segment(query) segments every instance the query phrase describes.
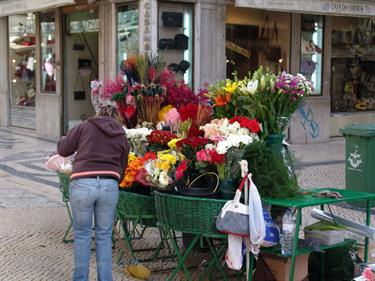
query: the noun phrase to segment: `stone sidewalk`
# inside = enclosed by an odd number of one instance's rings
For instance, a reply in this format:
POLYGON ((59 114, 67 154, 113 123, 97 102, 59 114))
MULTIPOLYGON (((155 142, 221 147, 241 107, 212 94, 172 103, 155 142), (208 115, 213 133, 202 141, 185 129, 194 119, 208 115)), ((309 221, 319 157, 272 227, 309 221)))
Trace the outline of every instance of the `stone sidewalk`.
MULTIPOLYGON (((63 234, 69 222, 67 213, 61 198, 57 176, 53 173, 46 171, 43 166, 44 158, 55 150, 56 143, 36 138, 30 131, 0 128, 0 275, 0 280, 15 281, 40 281, 44 280, 65 281, 71 279, 73 258, 73 249, 71 243, 66 244, 61 242, 63 234)), ((290 147, 296 157, 298 178, 300 186, 304 188, 321 187, 345 188, 344 165, 344 151, 345 143, 341 137, 324 144, 294 145, 290 147)), ((353 221, 363 222, 364 214, 361 209, 346 206, 334 208, 334 212, 353 221)), ((123 273, 122 266, 114 265, 114 280, 118 281, 127 280, 136 280, 123 273)), ((173 264, 156 262, 147 264, 153 271, 173 264)), ((94 253, 91 261, 90 280, 96 280, 94 253)), ((152 273, 151 280, 166 280, 167 273, 152 273)), ((303 225, 309 224, 311 220, 307 209, 304 213, 303 225)), ((118 248, 115 249, 114 258, 118 256, 118 248)), ((154 234, 148 234, 154 243, 154 234)), ((139 244, 146 243, 140 240, 139 244)), ((371 222, 374 223, 374 215, 371 222)))

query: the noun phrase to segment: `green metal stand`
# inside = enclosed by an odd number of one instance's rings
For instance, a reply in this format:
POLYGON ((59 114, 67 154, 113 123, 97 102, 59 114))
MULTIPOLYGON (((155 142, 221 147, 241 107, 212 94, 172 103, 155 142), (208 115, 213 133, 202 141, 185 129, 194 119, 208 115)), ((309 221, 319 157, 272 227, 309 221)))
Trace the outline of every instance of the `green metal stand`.
POLYGON ((62 173, 58 173, 60 184, 59 190, 60 190, 62 196, 62 200, 65 204, 65 206, 67 210, 69 218, 69 224, 64 234, 63 239, 62 238, 63 243, 70 243, 74 241, 73 239, 67 239, 68 236, 71 232, 73 224, 72 211, 71 213, 69 194, 69 190, 70 180, 68 175, 62 173))
MULTIPOLYGON (((317 189, 309 190, 293 198, 282 199, 268 198, 264 199, 265 204, 289 208, 293 208, 297 210, 296 221, 296 226, 293 244, 293 252, 291 258, 291 264, 289 277, 289 281, 294 281, 295 265, 297 256, 311 252, 311 249, 301 248, 298 246, 299 238, 299 234, 302 216, 302 208, 320 205, 321 210, 326 205, 335 204, 343 202, 366 201, 366 225, 370 227, 370 216, 371 212, 370 205, 370 200, 375 200, 375 194, 371 193, 348 190, 335 189, 331 188, 325 188, 323 189, 317 189), (342 195, 342 198, 322 198, 313 195, 321 190, 328 190, 338 192, 342 195)), ((321 246, 322 250, 333 248, 345 245, 349 243, 353 243, 356 241, 346 239, 345 242, 334 245, 326 246, 321 246)), ((268 252, 280 256, 282 256, 280 252, 280 247, 262 249, 262 251, 268 252)), ((364 262, 368 262, 368 249, 369 239, 365 237, 364 262)), ((254 265, 253 257, 251 254, 250 261, 250 272, 252 273, 254 265)), ((250 281, 252 280, 252 274, 249 274, 248 279, 250 281)), ((323 267, 324 265, 324 259, 323 261, 323 267)))

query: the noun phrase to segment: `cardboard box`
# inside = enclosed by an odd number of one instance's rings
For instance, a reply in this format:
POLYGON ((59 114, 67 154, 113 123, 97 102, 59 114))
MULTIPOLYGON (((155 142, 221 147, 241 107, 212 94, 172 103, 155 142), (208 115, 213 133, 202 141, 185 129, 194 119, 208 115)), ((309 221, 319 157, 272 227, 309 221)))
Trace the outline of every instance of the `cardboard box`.
MULTIPOLYGON (((289 281, 289 275, 291 264, 291 257, 282 257, 266 253, 262 253, 265 262, 274 276, 277 281, 289 281)), ((309 254, 304 254, 306 255, 301 255, 296 257, 295 269, 294 276, 294 281, 302 281, 307 280, 308 274, 308 264, 309 254)))

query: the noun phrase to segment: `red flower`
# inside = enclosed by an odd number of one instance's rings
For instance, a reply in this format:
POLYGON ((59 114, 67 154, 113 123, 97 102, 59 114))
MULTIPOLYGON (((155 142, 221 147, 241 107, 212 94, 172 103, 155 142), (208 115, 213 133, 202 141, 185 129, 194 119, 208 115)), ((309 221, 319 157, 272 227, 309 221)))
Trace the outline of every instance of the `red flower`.
POLYGON ((167 144, 170 140, 177 138, 178 137, 174 134, 168 131, 163 131, 155 130, 151 132, 151 133, 148 137, 147 135, 148 142, 151 144, 159 144, 163 145, 167 144))
POLYGON ((178 112, 179 112, 181 117, 181 121, 184 121, 190 119, 194 122, 197 118, 198 109, 198 105, 196 104, 192 104, 188 103, 190 104, 183 105, 179 108, 178 112))
POLYGON ((145 186, 151 186, 150 181, 150 177, 147 172, 144 168, 141 168, 137 173, 135 177, 135 181, 145 186))
POLYGON ((198 126, 196 124, 192 124, 189 129, 188 132, 188 137, 202 137, 204 136, 204 132, 203 130, 199 130, 198 126))
POLYGON ((194 136, 192 137, 188 137, 177 142, 176 145, 179 148, 185 145, 189 146, 193 148, 197 148, 201 146, 203 146, 209 143, 210 141, 211 140, 202 137, 198 137, 194 136))
POLYGON ((260 126, 256 119, 249 119, 248 117, 242 116, 235 116, 229 120, 229 123, 232 124, 235 122, 238 122, 242 128, 246 128, 251 132, 256 134, 260 132, 260 126))
POLYGON ((142 158, 143 161, 145 162, 149 160, 156 160, 157 157, 155 152, 146 152, 142 158))
POLYGON ((151 65, 148 70, 149 81, 150 80, 152 83, 155 79, 156 75, 156 70, 154 66, 152 65, 151 65))
POLYGON ((177 181, 183 178, 184 173, 187 169, 188 167, 187 163, 189 162, 187 160, 183 160, 179 166, 177 166, 176 171, 175 177, 177 181))
POLYGON ((223 164, 225 161, 225 154, 219 154, 215 149, 211 149, 210 151, 209 149, 209 155, 211 159, 210 159, 209 163, 214 164, 223 164))

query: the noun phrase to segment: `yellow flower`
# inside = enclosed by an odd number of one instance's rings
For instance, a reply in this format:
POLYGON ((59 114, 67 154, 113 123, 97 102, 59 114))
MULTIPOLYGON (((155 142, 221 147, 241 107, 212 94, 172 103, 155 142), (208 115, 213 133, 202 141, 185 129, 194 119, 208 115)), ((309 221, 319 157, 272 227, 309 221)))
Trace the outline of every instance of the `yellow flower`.
POLYGON ((168 171, 171 167, 171 163, 167 161, 158 159, 155 164, 155 166, 156 168, 166 172, 168 172, 168 171))
POLYGON ((172 140, 168 142, 168 147, 172 149, 176 148, 176 143, 180 140, 182 139, 176 138, 174 139, 172 139, 172 140))
POLYGON ((231 82, 229 79, 226 83, 226 87, 224 87, 224 90, 228 93, 232 93, 236 90, 238 86, 238 82, 234 81, 236 82, 231 83, 231 82))
POLYGON ((129 163, 136 159, 137 158, 134 152, 130 152, 128 156, 128 163, 129 163))
POLYGON ((174 107, 171 105, 167 105, 163 107, 162 107, 159 112, 158 115, 158 121, 163 121, 164 119, 165 114, 174 107))
POLYGON ((171 154, 165 154, 161 155, 159 159, 162 161, 166 161, 171 164, 173 165, 175 164, 177 160, 176 156, 175 156, 171 154))

